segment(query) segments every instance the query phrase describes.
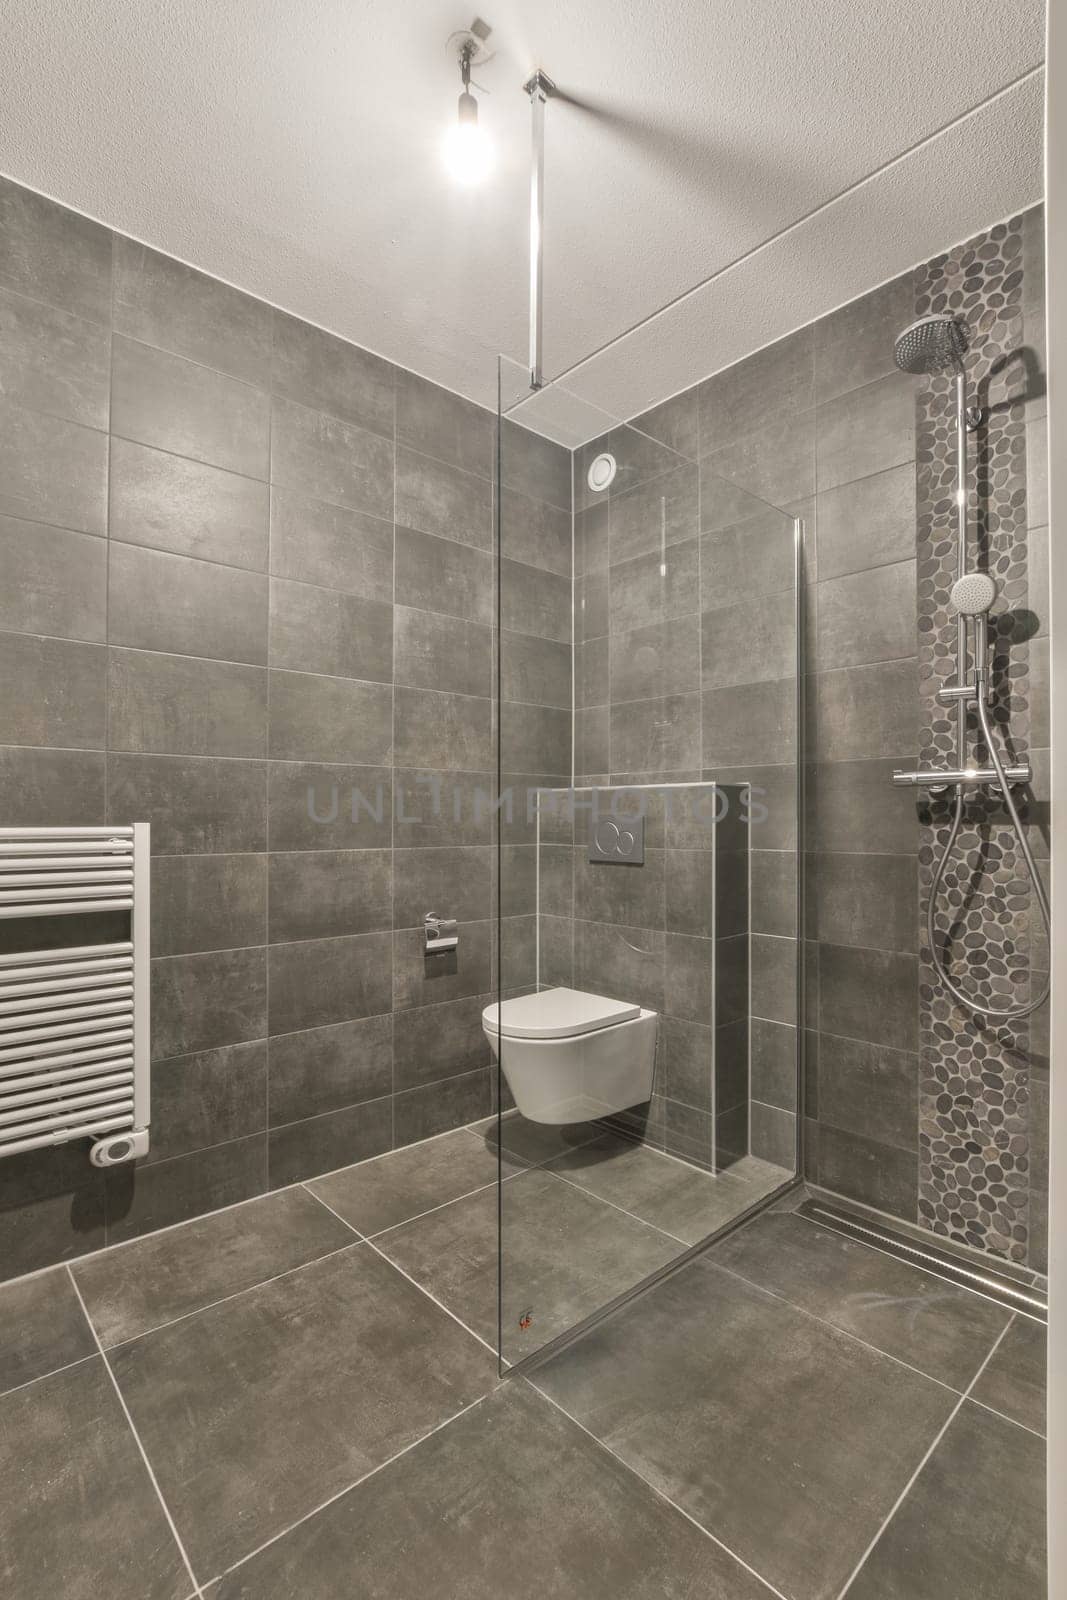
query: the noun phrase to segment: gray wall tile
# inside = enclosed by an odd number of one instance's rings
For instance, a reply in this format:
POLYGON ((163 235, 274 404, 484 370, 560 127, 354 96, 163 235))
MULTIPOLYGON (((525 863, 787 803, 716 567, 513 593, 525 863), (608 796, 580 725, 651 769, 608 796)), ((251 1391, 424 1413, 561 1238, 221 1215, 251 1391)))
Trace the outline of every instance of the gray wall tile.
POLYGON ((106 324, 111 317, 112 234, 103 226, 5 178, 0 180, 0 282, 6 287, 106 324))
POLYGON ((482 1012, 494 997, 487 993, 397 1012, 394 1021, 394 1088, 399 1091, 447 1077, 460 1076, 490 1066, 491 1052, 482 1027, 482 1012))
POLYGON ((844 1131, 910 1151, 917 1150, 919 1129, 919 1061, 914 1055, 878 1044, 822 1033, 819 1042, 820 1121, 844 1131))
POLYGON ((914 952, 918 945, 918 871, 915 856, 822 854, 809 863, 815 886, 810 901, 815 926, 810 931, 824 943, 914 952))
POLYGON ((270 1047, 270 1121, 273 1126, 294 1122, 392 1094, 393 1017, 385 1014, 273 1038, 270 1047))
POLYGON ((814 397, 814 333, 807 327, 706 380, 698 388, 700 454, 705 455, 743 437, 777 415, 788 415, 811 407, 814 397))
POLYGON ((794 525, 792 519, 776 511, 766 511, 739 524, 704 535, 700 543, 700 609, 705 612, 739 604, 754 596, 794 589, 796 561, 794 525))
POLYGON ((0 289, 0 362, 4 375, 4 396, 8 401, 97 429, 107 429, 108 420, 110 368, 110 341, 107 328, 35 300, 0 289))
POLYGON ((489 625, 493 622, 495 605, 492 560, 490 554, 398 525, 396 532, 396 604, 455 616, 489 625))
POLYGON ((696 694, 667 696, 661 699, 612 705, 610 716, 610 748, 612 772, 676 772, 698 768, 700 752, 700 696, 696 694))
MULTIPOLYGON (((613 635, 658 622, 671 621, 699 610, 699 542, 692 540, 670 547, 661 554, 655 553, 613 566, 610 572, 609 610, 610 631, 613 635)), ((586 637, 595 636, 587 624, 586 637)))
POLYGON ((764 1104, 753 1098, 750 1110, 750 1150, 752 1155, 790 1172, 796 1169, 796 1116, 780 1108, 764 1104))
POLYGON ((398 443, 416 452, 489 479, 495 472, 496 420, 492 412, 407 370, 398 369, 396 376, 396 434, 398 443))
POLYGON ((266 571, 268 542, 268 487, 258 480, 116 437, 111 440, 109 529, 111 538, 255 571, 266 571))
POLYGON ((705 690, 717 690, 741 683, 746 684, 797 677, 796 598, 790 588, 773 595, 752 597, 744 603, 705 612, 701 618, 701 687, 705 690))
POLYGON ((827 403, 818 409, 817 437, 818 491, 871 475, 912 460, 915 454, 915 380, 910 375, 897 372, 827 403))
POLYGON ((121 1242, 264 1193, 267 1185, 267 1137, 262 1133, 138 1169, 135 1174, 128 1168, 114 1169, 108 1175, 108 1243, 121 1242))
POLYGON ((268 783, 271 846, 281 851, 388 848, 392 839, 393 784, 391 768, 295 762, 270 762, 268 783))
POLYGON ((274 396, 271 409, 271 482, 308 497, 381 518, 391 518, 393 511, 393 447, 391 441, 335 417, 274 396))
POLYGON ((500 549, 504 557, 548 570, 569 578, 572 571, 572 554, 571 517, 569 511, 505 488, 502 495, 500 519, 500 549))
POLYGON ((916 492, 914 463, 910 461, 872 476, 853 480, 823 492, 819 495, 817 526, 818 572, 821 581, 914 558, 916 546, 916 492))
POLYGON ((113 320, 116 331, 140 342, 166 350, 266 389, 270 383, 271 331, 272 312, 265 303, 131 239, 115 235, 113 320))
POLYGON ((492 702, 488 699, 428 690, 399 687, 395 690, 395 760, 399 766, 484 772, 493 761, 492 702))
POLYGON ((509 630, 567 643, 571 638, 571 586, 568 580, 559 575, 505 559, 501 563, 500 584, 501 588, 500 617, 502 627, 509 630))
POLYGON ((145 650, 265 665, 267 660, 268 580, 263 575, 111 540, 108 575, 108 626, 110 643, 145 650))
POLYGON ((918 1193, 918 1159, 915 1154, 820 1123, 818 1145, 818 1181, 822 1186, 859 1202, 910 1220, 916 1220, 918 1193))
POLYGON ((283 760, 378 764, 389 761, 392 748, 392 688, 387 685, 283 671, 271 670, 270 753, 273 759, 283 760))
POLYGON ((488 915, 491 907, 491 887, 495 852, 484 846, 402 850, 396 852, 394 874, 393 926, 397 928, 422 928, 426 914, 433 912, 442 917, 463 922, 477 921, 488 915))
POLYGON ((112 355, 112 430, 122 437, 262 480, 267 476, 270 430, 269 398, 264 391, 179 357, 116 335, 112 355))
POLYGON ((700 619, 694 614, 664 622, 655 622, 628 632, 613 635, 610 648, 610 677, 604 686, 613 702, 640 700, 697 690, 700 682, 700 619))
POLYGON ((382 1154, 392 1147, 392 1097, 384 1097, 376 1101, 364 1102, 332 1113, 270 1129, 268 1136, 268 1153, 271 1189, 275 1189, 382 1154))
POLYGON ((266 857, 254 854, 198 855, 155 855, 151 872, 152 951, 157 957, 264 945, 266 941, 267 883, 266 857))
POLYGON ((819 760, 828 762, 867 760, 893 756, 911 761, 917 752, 919 708, 916 661, 906 660, 821 672, 808 682, 811 688, 808 725, 809 746, 819 760))
POLYGON ((393 596, 393 531, 391 522, 322 502, 275 487, 270 493, 270 564, 273 575, 359 595, 368 600, 391 601, 393 596))
POLYGON ((386 932, 274 945, 268 951, 269 979, 269 1032, 273 1036, 389 1012, 392 1000, 391 936, 386 932))
POLYGON ((0 629, 101 643, 106 639, 107 545, 102 539, 0 516, 0 571, 4 572, 0 592, 0 629))
POLYGON ((569 709, 528 704, 506 702, 499 708, 501 758, 506 768, 526 767, 548 772, 568 771, 571 763, 571 715, 569 709))
POLYGON ((610 495, 610 529, 609 540, 610 560, 613 564, 651 553, 657 553, 665 546, 690 540, 699 533, 699 473, 694 461, 674 465, 669 471, 620 493, 612 491, 610 495))
POLYGON ((819 671, 915 656, 917 635, 916 606, 916 563, 910 560, 820 582, 817 587, 817 629, 814 650, 814 664, 819 671))
POLYGON ((13 744, 95 748, 104 746, 106 727, 106 649, 93 644, 12 633, 0 634, 0 681, 10 687, 0 700, 0 741, 13 744))
POLYGON ((569 511, 572 497, 572 472, 571 453, 563 447, 507 418, 501 431, 501 465, 504 486, 569 511))
POLYGON ((900 331, 915 319, 912 273, 907 273, 820 320, 815 326, 815 378, 816 400, 824 402, 895 372, 894 343, 900 331))
POLYGON ((462 1076, 452 1076, 396 1095, 394 1107, 394 1139, 400 1145, 432 1137, 489 1115, 492 1109, 491 1074, 485 1069, 462 1076))
POLYGON ((152 1076, 153 1139, 148 1160, 151 1164, 259 1134, 266 1128, 267 1094, 267 1044, 262 1039, 181 1056, 155 1064, 152 1076))
POLYGON ((387 361, 311 324, 279 311, 274 311, 273 391, 312 410, 322 411, 392 440, 394 427, 394 370, 387 361))
POLYGON ((815 413, 804 411, 788 414, 751 430, 734 443, 701 458, 701 519, 703 532, 731 525, 770 506, 783 508, 815 492, 815 413), (745 497, 754 497, 759 503, 745 510, 745 497))
POLYGON ((459 946, 453 951, 427 955, 424 946, 424 934, 421 928, 396 931, 393 936, 393 1007, 398 1011, 485 993, 491 989, 492 925, 487 920, 459 924, 459 946))
POLYGON ((503 700, 570 709, 572 697, 571 666, 572 651, 570 644, 504 631, 500 642, 502 694, 503 700))
POLYGON ((750 1031, 752 1099, 791 1112, 796 1111, 797 1089, 797 1036, 795 1027, 763 1019, 753 1018, 750 1031))
MULTIPOLYGON (((491 630, 487 625, 398 605, 394 620, 394 677, 397 685, 420 688, 434 688, 448 692, 485 697, 491 695, 493 680, 493 643, 491 630)), ((505 643, 505 660, 511 647, 505 643)))
POLYGON ((490 481, 428 456, 420 455, 402 446, 397 449, 396 472, 396 517, 399 522, 417 530, 489 551, 493 547, 492 488, 490 481))
POLYGON ((706 767, 728 767, 749 761, 762 765, 793 760, 796 747, 796 686, 793 680, 748 684, 710 691, 702 696, 703 762, 706 767))
POLYGON ((917 1048, 918 1023, 917 958, 910 954, 823 944, 819 953, 819 1025, 824 1033, 888 1045, 895 1049, 914 1052, 917 1048))
POLYGON ((488 771, 479 773, 397 768, 394 775, 396 790, 393 846, 398 849, 488 845, 494 838, 495 816, 492 807, 497 788, 495 775, 488 771))
POLYGON ((266 849, 267 825, 267 775, 264 763, 249 760, 192 758, 181 756, 112 753, 108 755, 109 822, 148 821, 152 829, 152 850, 158 854, 233 852, 258 852, 266 849))
POLYGON ((266 953, 261 947, 168 957, 152 960, 152 1060, 160 1060, 265 1036, 267 1016, 266 953))
POLYGON ((10 826, 48 826, 101 824, 105 822, 105 760, 103 752, 0 747, 0 807, 10 826))
POLYGON ((106 529, 107 435, 0 399, 0 513, 102 536, 106 529))
POLYGON ((266 752, 267 710, 266 671, 257 667, 114 648, 108 654, 109 745, 117 750, 212 756, 262 757, 266 752))
POLYGON ((269 861, 269 935, 271 944, 339 937, 389 929, 392 925, 392 851, 383 849, 360 849, 347 851, 323 850, 271 854, 269 861))
POLYGON ((393 609, 391 604, 325 588, 273 578, 270 584, 270 662, 272 667, 389 684, 393 676, 393 609))

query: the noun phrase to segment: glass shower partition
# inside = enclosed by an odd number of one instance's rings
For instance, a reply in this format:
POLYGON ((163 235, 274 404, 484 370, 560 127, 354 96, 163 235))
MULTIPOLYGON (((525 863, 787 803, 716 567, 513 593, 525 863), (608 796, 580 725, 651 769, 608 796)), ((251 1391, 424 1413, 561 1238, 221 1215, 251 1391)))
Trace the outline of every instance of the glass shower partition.
POLYGON ((801 522, 752 491, 751 466, 700 441, 699 388, 629 422, 605 413, 563 382, 531 393, 527 368, 501 358, 497 475, 497 891, 495 996, 487 1018, 496 1059, 499 1232, 499 1349, 502 1368, 512 1368, 600 1316, 791 1184, 799 1170, 800 956, 799 798, 801 522))

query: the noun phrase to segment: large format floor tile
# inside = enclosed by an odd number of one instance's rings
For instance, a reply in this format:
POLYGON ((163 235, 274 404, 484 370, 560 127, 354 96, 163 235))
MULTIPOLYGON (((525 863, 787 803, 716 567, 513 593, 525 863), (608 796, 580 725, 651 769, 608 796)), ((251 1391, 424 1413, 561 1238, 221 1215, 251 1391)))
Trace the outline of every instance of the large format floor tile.
POLYGON ((1019 1314, 974 1386, 971 1398, 1042 1435, 1046 1433, 1047 1328, 1019 1314))
POLYGON ((208 1591, 209 1600, 328 1600, 350 1594, 362 1600, 409 1600, 422 1595, 454 1600, 497 1600, 516 1592, 558 1600, 770 1600, 766 1587, 524 1384, 505 1388, 269 1547, 208 1591))
POLYGON ((352 1232, 302 1189, 291 1189, 213 1214, 87 1259, 73 1270, 92 1320, 105 1347, 123 1342, 352 1243, 352 1232))
POLYGON ((0 1402, 0 1592, 14 1600, 182 1600, 191 1593, 192 1584, 102 1360, 96 1356, 7 1395, 0 1402))
POLYGON ((533 1381, 626 1461, 792 1600, 833 1600, 956 1403, 954 1393, 700 1258, 609 1319, 537 1373, 533 1381))
POLYGON ((14 1281, 0 1288, 0 1394, 95 1353, 96 1344, 65 1268, 56 1269, 33 1277, 14 1281))
POLYGON ((532 1121, 512 1111, 499 1120, 494 1116, 474 1125, 468 1130, 495 1152, 498 1141, 498 1129, 502 1131, 501 1143, 506 1154, 529 1165, 540 1165, 570 1150, 589 1143, 603 1134, 603 1129, 595 1123, 586 1123, 555 1125, 532 1121))
POLYGON ((1033 1433, 966 1401, 849 1589, 848 1600, 1020 1600, 1045 1600, 1045 1454, 1043 1444, 1033 1433))
POLYGON ((715 1262, 957 1390, 965 1390, 1012 1317, 1011 1313, 973 1294, 798 1216, 765 1214, 714 1247, 715 1262))
MULTIPOLYGON (((532 1170, 514 1177, 502 1189, 504 1358, 513 1363, 550 1341, 646 1278, 678 1254, 677 1242, 543 1170, 532 1170)), ((394 1230, 375 1242, 389 1258, 495 1347, 497 1340, 498 1226, 495 1188, 466 1198, 394 1230)))
POLYGON ((495 1361, 487 1351, 364 1243, 360 1243, 121 1347, 110 1354, 114 1371, 198 1576, 205 1579, 226 1567, 485 1393, 495 1381, 495 1361))
MULTIPOLYGON (((499 1163, 495 1149, 489 1149, 483 1139, 463 1129, 377 1157, 307 1183, 309 1189, 361 1233, 369 1237, 497 1181, 499 1163)), ((519 1170, 519 1166, 504 1155, 504 1176, 519 1170)))
POLYGON ((716 1176, 646 1146, 607 1134, 591 1143, 576 1147, 548 1163, 548 1170, 649 1223, 687 1245, 695 1244, 726 1224, 787 1180, 787 1173, 751 1157, 716 1176))

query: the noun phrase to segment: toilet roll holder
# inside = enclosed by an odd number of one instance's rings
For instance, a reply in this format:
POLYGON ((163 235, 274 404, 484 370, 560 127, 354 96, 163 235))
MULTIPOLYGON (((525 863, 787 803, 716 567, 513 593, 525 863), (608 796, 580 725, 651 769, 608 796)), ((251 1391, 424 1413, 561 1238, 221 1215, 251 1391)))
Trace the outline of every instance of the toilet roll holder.
POLYGON ((425 954, 437 954, 456 949, 458 945, 458 925, 456 920, 444 918, 433 912, 427 912, 424 919, 425 954))

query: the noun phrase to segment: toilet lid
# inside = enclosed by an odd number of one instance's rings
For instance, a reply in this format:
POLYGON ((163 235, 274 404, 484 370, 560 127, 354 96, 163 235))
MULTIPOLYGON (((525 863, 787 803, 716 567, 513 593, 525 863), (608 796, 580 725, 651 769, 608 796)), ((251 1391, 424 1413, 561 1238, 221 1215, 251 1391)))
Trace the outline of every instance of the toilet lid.
POLYGON ((617 1023, 637 1018, 640 1014, 640 1006, 610 998, 565 988, 551 988, 532 994, 492 1004, 483 1010, 483 1020, 489 1029, 511 1038, 543 1039, 560 1038, 586 1033, 617 1023))

